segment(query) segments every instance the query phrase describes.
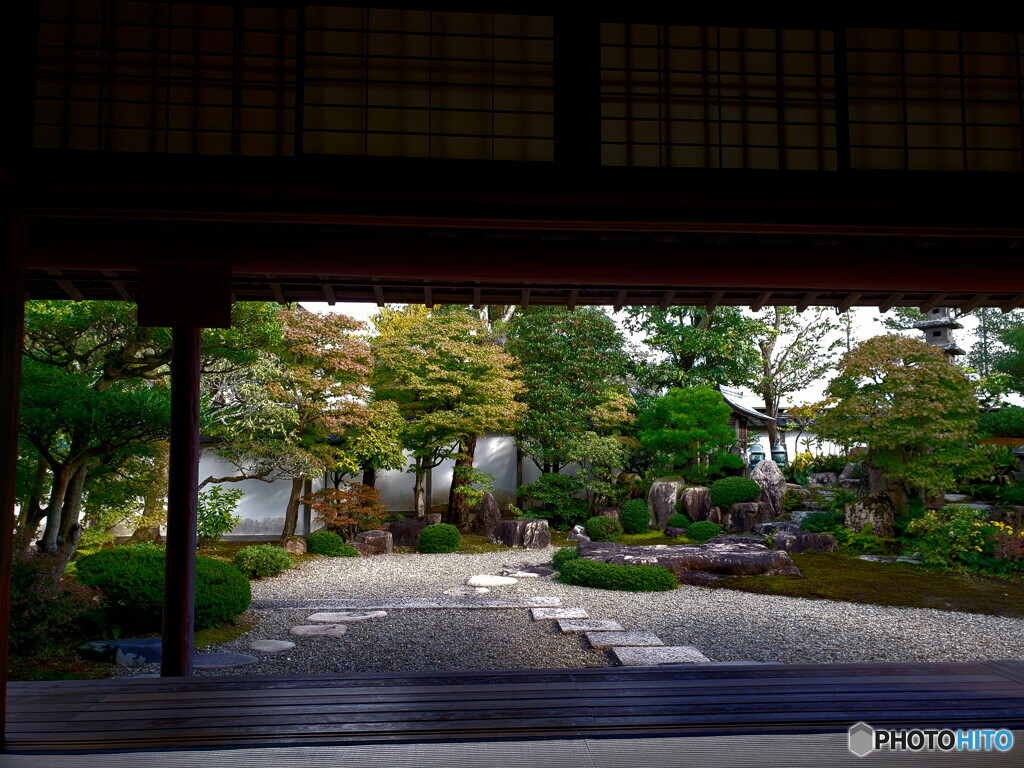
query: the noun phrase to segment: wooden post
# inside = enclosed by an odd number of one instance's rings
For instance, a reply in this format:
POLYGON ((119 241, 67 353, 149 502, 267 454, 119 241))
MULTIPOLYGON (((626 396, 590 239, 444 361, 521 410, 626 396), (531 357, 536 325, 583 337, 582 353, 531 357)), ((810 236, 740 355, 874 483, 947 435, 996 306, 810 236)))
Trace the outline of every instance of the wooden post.
POLYGON ((173 354, 171 368, 171 417, 165 587, 161 676, 190 676, 192 671, 194 616, 195 561, 197 540, 198 471, 199 457, 200 333, 199 328, 175 327, 173 331, 173 354))
POLYGON ((0 226, 4 226, 6 231, 0 232, 0 247, 3 257, 2 307, 0 307, 0 323, 0 516, 0 628, 0 716, 1 732, 5 732, 7 663, 15 496, 15 483, 18 441, 18 424, 24 316, 24 277, 20 222, 12 215, 0 217, 0 226))

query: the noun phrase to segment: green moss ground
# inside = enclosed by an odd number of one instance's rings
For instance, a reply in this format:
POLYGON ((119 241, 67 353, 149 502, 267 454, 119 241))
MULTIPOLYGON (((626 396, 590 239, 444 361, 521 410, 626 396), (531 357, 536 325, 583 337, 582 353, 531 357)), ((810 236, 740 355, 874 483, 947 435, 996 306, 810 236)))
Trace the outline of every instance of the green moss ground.
POLYGON ((937 570, 910 564, 873 562, 842 554, 805 553, 791 556, 804 576, 774 576, 726 577, 713 584, 713 588, 728 589, 764 594, 904 607, 928 608, 1024 618, 1024 581, 1010 581, 937 570))

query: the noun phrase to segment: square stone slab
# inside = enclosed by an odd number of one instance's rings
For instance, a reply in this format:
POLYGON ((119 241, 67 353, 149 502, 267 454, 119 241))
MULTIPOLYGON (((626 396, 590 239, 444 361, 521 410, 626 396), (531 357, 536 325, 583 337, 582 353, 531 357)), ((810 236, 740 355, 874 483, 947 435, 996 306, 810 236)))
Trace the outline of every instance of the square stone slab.
POLYGON ((622 631, 623 627, 617 622, 613 620, 602 620, 588 619, 578 620, 560 619, 557 622, 559 628, 562 633, 575 633, 607 631, 622 631))
POLYGON ((607 631, 605 632, 586 632, 585 636, 591 647, 598 649, 605 649, 620 646, 634 646, 641 647, 664 646, 664 642, 653 633, 648 631, 607 631))
POLYGON ((531 612, 533 621, 564 619, 586 619, 590 617, 586 610, 579 608, 533 608, 531 612))
POLYGON ((387 616, 386 612, 382 610, 371 610, 367 611, 322 612, 313 614, 307 617, 307 621, 333 624, 362 621, 378 618, 383 618, 387 616))
POLYGON ((692 646, 663 646, 661 647, 616 647, 612 649, 612 654, 616 661, 623 666, 646 666, 672 664, 706 663, 711 661, 692 646))

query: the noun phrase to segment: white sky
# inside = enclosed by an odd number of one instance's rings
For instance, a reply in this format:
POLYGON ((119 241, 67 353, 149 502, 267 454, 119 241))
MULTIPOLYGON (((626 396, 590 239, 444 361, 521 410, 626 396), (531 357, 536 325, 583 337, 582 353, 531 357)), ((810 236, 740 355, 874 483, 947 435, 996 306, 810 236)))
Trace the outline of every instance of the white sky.
MULTIPOLYGON (((884 316, 876 308, 864 307, 856 307, 849 310, 853 318, 852 336, 851 340, 853 344, 874 336, 890 332, 880 323, 884 316)), ((304 303, 303 306, 311 311, 320 313, 335 312, 346 314, 356 319, 369 323, 371 317, 378 312, 378 307, 371 303, 339 303, 333 306, 323 303, 304 303)), ((818 401, 822 398, 828 379, 827 375, 808 388, 785 399, 782 405, 786 406, 818 401)), ((953 337, 962 348, 967 349, 973 342, 973 332, 977 322, 972 315, 958 320, 966 327, 962 330, 953 332, 953 337)), ((758 397, 747 390, 742 390, 743 394, 742 400, 743 404, 752 406, 761 404, 758 397)), ((625 312, 611 313, 621 328, 625 312)), ((635 335, 631 334, 622 329, 627 338, 638 343, 643 339, 635 335)), ((837 332, 825 340, 826 344, 839 337, 841 333, 837 332)), ((922 338, 919 332, 913 331, 906 334, 915 338, 922 338)), ((837 359, 845 349, 845 342, 843 347, 837 349, 837 359)))

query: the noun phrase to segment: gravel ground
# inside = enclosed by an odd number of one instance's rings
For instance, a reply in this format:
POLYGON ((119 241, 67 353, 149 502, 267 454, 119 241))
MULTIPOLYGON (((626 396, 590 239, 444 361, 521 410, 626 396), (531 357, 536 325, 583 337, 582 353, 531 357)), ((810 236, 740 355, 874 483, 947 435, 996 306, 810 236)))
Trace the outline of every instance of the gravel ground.
MULTIPOLYGON (((579 635, 560 635, 551 621, 533 622, 528 609, 391 609, 387 617, 352 623, 343 638, 291 637, 288 630, 316 611, 303 607, 302 601, 443 598, 445 589, 461 586, 474 574, 497 574, 507 565, 550 562, 554 549, 477 554, 389 555, 366 558, 321 558, 274 578, 253 582, 253 600, 289 600, 289 608, 253 611, 254 629, 215 650, 256 654, 261 663, 241 668, 203 671, 196 674, 296 674, 602 666, 612 663, 603 652, 590 649, 579 635), (294 639, 297 647, 281 654, 250 652, 247 644, 257 639, 294 639)), ((899 608, 771 596, 690 586, 666 593, 626 593, 571 586, 543 577, 493 589, 482 600, 494 597, 558 597, 565 608, 585 608, 593 619, 617 619, 626 629, 651 630, 668 645, 691 645, 713 660, 797 663, 964 661, 1024 658, 1024 620, 928 609, 899 608)), ((125 675, 157 671, 153 668, 122 668, 125 675)))

